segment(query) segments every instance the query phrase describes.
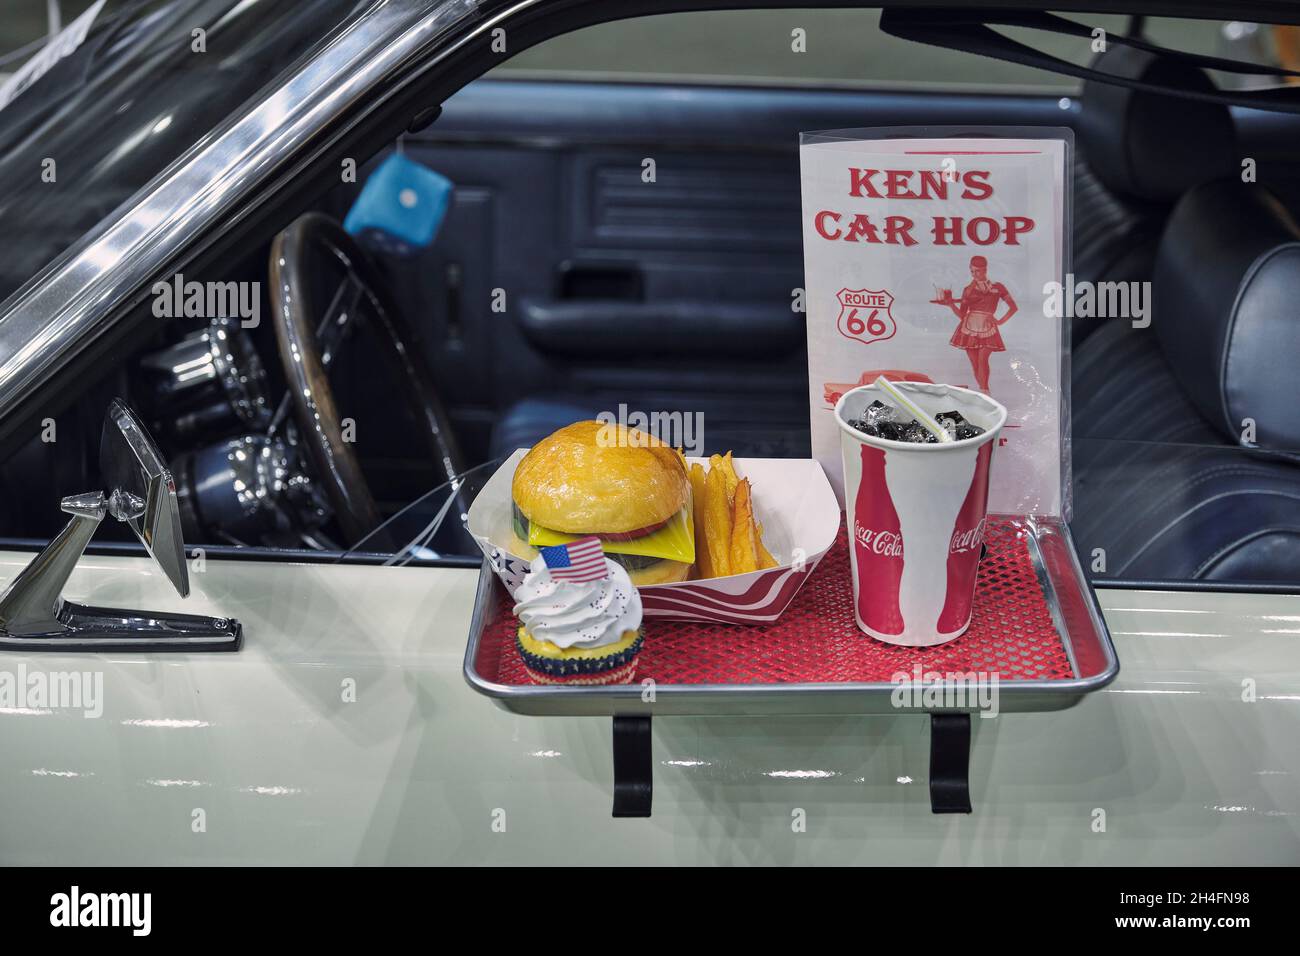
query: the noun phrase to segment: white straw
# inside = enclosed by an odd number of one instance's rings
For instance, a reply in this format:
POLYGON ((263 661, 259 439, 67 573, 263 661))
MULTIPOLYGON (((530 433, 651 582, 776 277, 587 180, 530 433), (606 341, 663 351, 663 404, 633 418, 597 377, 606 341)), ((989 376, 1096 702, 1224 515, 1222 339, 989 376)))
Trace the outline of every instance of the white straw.
POLYGON ((878 389, 882 391, 890 397, 901 407, 912 414, 919 423, 934 435, 941 442, 953 442, 953 437, 928 414, 906 396, 883 376, 879 376, 873 384, 878 389))

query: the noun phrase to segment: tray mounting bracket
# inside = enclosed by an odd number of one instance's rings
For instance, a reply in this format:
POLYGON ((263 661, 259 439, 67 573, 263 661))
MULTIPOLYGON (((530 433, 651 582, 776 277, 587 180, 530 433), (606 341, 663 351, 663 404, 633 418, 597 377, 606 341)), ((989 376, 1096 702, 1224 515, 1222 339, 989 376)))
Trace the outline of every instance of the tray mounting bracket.
POLYGON ((647 715, 614 715, 612 720, 613 767, 614 773, 613 800, 613 818, 651 817, 653 787, 653 765, 651 755, 651 717, 647 715))
POLYGON ((971 731, 971 718, 969 713, 935 713, 930 716, 931 736, 930 747, 929 784, 931 809, 934 814, 972 813, 969 785, 969 774, 971 731))

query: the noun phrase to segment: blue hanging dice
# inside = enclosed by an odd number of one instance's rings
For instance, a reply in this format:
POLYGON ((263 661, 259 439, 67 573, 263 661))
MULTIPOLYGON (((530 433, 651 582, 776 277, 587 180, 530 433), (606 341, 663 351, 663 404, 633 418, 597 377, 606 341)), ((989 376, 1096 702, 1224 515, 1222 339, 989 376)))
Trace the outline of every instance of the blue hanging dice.
POLYGON ((396 255, 410 256, 429 246, 445 218, 454 186, 448 178, 400 153, 394 153, 381 163, 367 180, 344 220, 344 230, 364 243, 396 255))

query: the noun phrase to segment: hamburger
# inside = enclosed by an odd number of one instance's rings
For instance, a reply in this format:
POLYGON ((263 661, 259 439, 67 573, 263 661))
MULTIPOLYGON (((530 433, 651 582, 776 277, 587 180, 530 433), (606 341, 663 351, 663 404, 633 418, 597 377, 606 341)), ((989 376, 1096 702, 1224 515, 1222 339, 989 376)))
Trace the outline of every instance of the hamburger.
POLYGON ((512 483, 514 534, 533 547, 562 544, 590 534, 600 538, 605 555, 623 566, 636 586, 685 581, 695 560, 689 481, 682 454, 649 434, 617 424, 583 420, 560 429, 533 447, 518 465, 512 483))

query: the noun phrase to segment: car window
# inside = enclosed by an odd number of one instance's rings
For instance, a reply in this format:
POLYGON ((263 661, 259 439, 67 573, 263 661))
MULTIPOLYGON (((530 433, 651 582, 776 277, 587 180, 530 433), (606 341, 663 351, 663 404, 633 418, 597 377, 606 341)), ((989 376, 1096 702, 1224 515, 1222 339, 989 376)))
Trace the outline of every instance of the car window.
MULTIPOLYGON (((51 34, 69 25, 95 4, 97 0, 60 0, 52 4, 44 0, 10 0, 6 5, 3 23, 0 23, 0 79, 16 70, 39 51, 51 34)), ((131 0, 106 0, 100 12, 106 15, 115 13, 129 4, 131 0)))
MULTIPOLYGON (((306 48, 312 29, 324 29, 327 20, 297 19, 285 8, 265 9, 263 20, 239 21, 249 10, 264 6, 202 0, 173 0, 169 3, 127 2, 105 7, 119 17, 91 34, 85 51, 61 64, 62 76, 52 73, 0 112, 0 172, 13 172, 37 161, 50 142, 58 146, 60 182, 75 182, 79 188, 44 206, 22 191, 0 196, 0 207, 15 251, 0 263, 0 296, 7 282, 23 282, 80 230, 112 215, 113 207, 179 154, 254 91, 257 84, 288 63, 285 52, 306 48), (202 15, 229 26, 239 26, 218 61, 184 67, 167 59, 166 31, 154 17, 164 15, 172 27, 202 15), (67 116, 97 90, 110 89, 122 97, 123 109, 112 117, 81 115, 82 123, 50 129, 50 117, 67 116), (99 88, 95 79, 110 61, 121 72, 119 84, 99 88), (199 100, 220 107, 212 112, 172 108, 199 100), (277 31, 290 31, 302 27, 291 44, 276 43, 277 31), (114 167, 128 145, 138 151, 133 161, 114 167), (134 38, 128 45, 116 35, 118 30, 134 38), (63 178, 67 168, 74 172, 73 180, 63 178)), ((495 72, 497 76, 541 75, 556 78, 691 80, 833 88, 840 84, 895 85, 917 90, 944 85, 967 89, 1066 91, 1075 81, 881 35, 876 11, 751 11, 653 16, 578 31, 523 53, 495 72), (795 52, 794 32, 802 31, 804 53, 795 52)), ((1096 580, 1188 580, 1204 576, 1214 553, 1199 530, 1215 522, 1183 519, 1194 508, 1214 508, 1224 497, 1214 494, 1193 498, 1224 473, 1241 479, 1231 487, 1233 513, 1249 525, 1265 525, 1277 503, 1288 501, 1295 464, 1280 454, 1298 450, 1265 445, 1260 455, 1242 453, 1234 436, 1205 426, 1203 438, 1188 438, 1186 430, 1168 434, 1110 421, 1116 413, 1093 405, 1075 417, 1075 530, 1085 562, 1096 580), (1146 531, 1156 518, 1166 546, 1152 533, 1143 538, 1130 515, 1134 509, 1144 514, 1146 531), (1158 507, 1133 505, 1133 488, 1158 489, 1158 507), (1259 485, 1267 484, 1267 495, 1256 494, 1259 485)), ((420 496, 430 486, 420 460, 412 469, 406 420, 390 415, 382 423, 362 416, 368 467, 376 477, 382 513, 391 522, 356 545, 332 540, 313 526, 309 543, 296 527, 291 538, 277 525, 255 536, 234 527, 236 520, 206 522, 204 535, 189 538, 204 545, 259 548, 285 553, 299 547, 315 547, 324 552, 348 551, 348 558, 400 562, 475 557, 477 546, 464 535, 463 516, 477 481, 490 472, 474 470, 496 455, 486 423, 511 411, 506 401, 447 391, 452 417, 467 435, 477 428, 461 477, 420 496)), ((498 209, 510 215, 525 234, 537 219, 539 231, 547 225, 545 218, 493 179, 497 169, 466 133, 467 114, 449 103, 447 116, 460 139, 454 143, 437 138, 448 130, 445 120, 423 137, 417 132, 403 139, 411 157, 457 181, 461 205, 451 210, 453 224, 427 257, 387 258, 381 247, 374 250, 393 286, 403 287, 410 317, 431 326, 439 313, 456 311, 456 321, 446 321, 444 364, 484 370, 478 378, 495 388, 509 376, 491 363, 482 339, 465 336, 458 309, 472 297, 462 294, 464 275, 488 289, 496 289, 500 266, 511 255, 495 256, 489 224, 498 209)), ((724 245, 717 232, 702 231, 691 237, 701 251, 690 275, 656 257, 663 240, 652 233, 664 223, 653 206, 639 206, 606 235, 595 230, 581 238, 578 253, 596 263, 588 274, 577 268, 577 278, 559 294, 580 298, 596 288, 617 320, 623 311, 618 272, 603 258, 612 252, 633 265, 625 275, 652 277, 643 291, 646 307, 675 301, 711 301, 719 289, 735 289, 736 283, 717 280, 729 273, 710 271, 715 253, 724 245), (671 274, 674 292, 655 281, 655 276, 671 274)), ((122 377, 140 403, 170 460, 185 461, 183 489, 217 486, 209 478, 232 457, 253 460, 243 445, 227 447, 224 443, 247 438, 242 420, 194 424, 165 386, 146 396, 144 370, 185 370, 184 357, 204 353, 208 343, 201 336, 222 333, 198 322, 166 328, 134 356, 122 377)), ((1150 38, 1188 50, 1270 62, 1287 60, 1290 35, 1265 26, 1161 19, 1146 24, 1150 38)), ((587 184, 625 203, 628 176, 638 183, 641 154, 587 153, 578 145, 566 149, 563 161, 577 164, 566 171, 560 162, 545 164, 565 187, 541 191, 561 197, 568 208, 583 209, 587 184), (568 175, 585 164, 604 164, 600 176, 568 175)), ((1168 212, 1168 205, 1134 203, 1131 211, 1106 188, 1095 184, 1077 195, 1076 242, 1085 229, 1117 238, 1129 231, 1157 234, 1168 212)), ((1145 370, 1164 362, 1152 334, 1136 328, 1132 340, 1094 367, 1092 378, 1103 384, 1113 379, 1137 394, 1156 378, 1145 370), (1120 374, 1130 366, 1135 377, 1120 374)), ((787 209, 798 206, 798 170, 774 149, 753 157, 733 148, 708 162, 761 171, 787 209)), ((370 356, 358 345, 340 353, 334 369, 344 407, 356 407, 350 390, 370 396, 375 390, 370 356)), ((548 242, 538 244, 548 252, 520 262, 517 275, 536 289, 551 289, 552 270, 562 270, 562 254, 548 242)), ((630 347, 623 356, 612 355, 599 371, 632 369, 641 380, 673 382, 671 372, 648 361, 642 352, 630 347)), ((45 457, 51 474, 66 469, 75 474, 85 462, 64 460, 74 454, 76 442, 49 443, 33 438, 24 454, 45 457)), ((1085 63, 1092 55, 1085 42, 1035 34, 1032 40, 1057 55, 1085 63)), ((550 420, 533 412, 554 398, 555 387, 549 384, 533 393, 519 388, 519 416, 526 424, 550 420)), ((754 273, 799 266, 797 232, 792 242, 759 259, 754 273)), ((88 437, 79 448, 93 448, 103 402, 110 394, 85 398, 79 411, 89 419, 80 423, 88 437)), ((1228 568, 1228 576, 1236 580, 1271 580, 1272 569, 1282 566, 1265 556, 1251 566, 1228 568)), ((737 193, 725 216, 766 221, 768 209, 737 193)), ((501 175, 514 176, 530 157, 521 150, 554 148, 529 141, 518 152, 499 155, 501 175)), ((690 157, 698 166, 665 164, 664 183, 708 167, 696 157, 690 157)), ((717 354, 700 357, 714 369, 730 371, 743 365, 720 349, 717 354)), ((709 399, 695 384, 682 388, 683 408, 702 408, 709 399)), ((299 497, 302 510, 325 511, 303 491, 305 484, 281 483, 299 497)), ((259 343, 264 364, 273 367, 276 354, 267 326, 259 343)), ((698 130, 677 128, 675 134, 692 134, 682 142, 709 141, 710 130, 703 123, 698 130)), ((58 513, 44 510, 44 488, 31 487, 31 495, 42 498, 40 521, 64 521, 58 513)), ((739 421, 752 433, 756 411, 739 401, 739 421)), ((672 91, 623 86, 616 88, 634 97, 649 93, 672 97, 672 91)), ((799 394, 787 421, 807 421, 803 395, 799 394)), ((579 363, 557 358, 555 380, 562 381, 579 363)), ((716 191, 715 181, 703 176, 683 180, 687 186, 716 191)), ((785 291, 800 280, 794 278, 778 287, 778 306, 784 316, 788 309, 785 291)), ((596 132, 602 120, 579 109, 572 113, 596 132)), ((23 483, 27 474, 19 462, 8 468, 13 485, 23 483)), ((737 456, 758 457, 774 453, 736 444, 737 456)), ((488 83, 499 94, 516 95, 521 84, 488 83)), ((25 521, 20 528, 28 539, 50 530, 25 521)), ((342 14, 353 6, 350 0, 315 7, 342 14)), ((1114 30, 1126 27, 1127 19, 1113 17, 1096 20, 1114 30)), ((282 393, 267 391, 280 422, 288 405, 275 403, 282 393)), ((1198 422, 1201 414, 1193 407, 1178 411, 1186 423, 1198 422)), ((869 106, 874 97, 847 92, 844 99, 869 106)), ((531 364, 546 350, 524 351, 520 365, 531 364)), ((745 94, 752 102, 767 99, 761 84, 745 94)), ((728 425, 730 410, 721 407, 710 419, 728 425)), ((568 411, 564 402, 554 402, 573 420, 595 413, 568 411)), ((745 287, 744 298, 757 300, 768 292, 745 287)), ((7 43, 11 52, 21 50, 24 40, 18 35, 7 43)), ((80 482, 59 483, 60 491, 79 490, 84 484, 80 482)), ((29 32, 41 30, 40 17, 28 17, 29 32)), ((681 208, 669 205, 661 212, 681 218, 681 208)), ((527 445, 544 436, 531 433, 516 444, 527 445)), ((796 428, 789 430, 795 445, 805 436, 796 428)), ((954 97, 933 96, 935 103, 956 102, 954 97)), ((279 456, 282 450, 268 442, 264 450, 279 456)), ((707 323, 709 310, 691 309, 707 323)), ((1181 387, 1163 377, 1172 395, 1181 387)), ((713 88, 709 94, 726 97, 730 91, 713 88)), ((235 482, 244 480, 233 468, 227 469, 235 482)), ((1160 402, 1143 400, 1143 407, 1162 407, 1160 402)), ((490 120, 467 131, 484 132, 490 120)), ((680 145, 668 144, 664 149, 686 152, 680 145)), ((10 503, 11 511, 21 517, 22 507, 10 503)), ((690 119, 671 119, 667 122, 689 125, 690 119)), ((500 342, 491 341, 491 349, 505 351, 500 342)), ((1044 102, 1055 113, 1055 96, 1044 102)), ((627 208, 612 202, 614 215, 627 208)), ((589 360, 585 371, 602 364, 589 360)), ((584 90, 572 87, 568 91, 581 96, 584 90)), ((322 292, 320 302, 335 301, 322 292)), ((1273 175, 1267 164, 1262 175, 1273 175)), ((742 443, 746 433, 736 429, 742 443)))
MULTIPOLYGON (((1080 85, 1077 79, 959 52, 924 46, 884 34, 879 28, 880 10, 793 9, 690 12, 636 18, 599 25, 560 36, 519 54, 492 74, 502 78, 535 76, 683 82, 802 84, 980 90, 1073 91, 1080 85)), ((1202 53, 1230 55, 1254 62, 1275 62, 1278 57, 1274 32, 1257 24, 1164 18, 1148 19, 1145 34, 1155 42, 1202 53)), ((1071 63, 1086 64, 1095 52, 1087 40, 1008 28, 1005 33, 1071 63)), ((1129 20, 1125 16, 1074 17, 1110 32, 1124 32, 1129 20)))

